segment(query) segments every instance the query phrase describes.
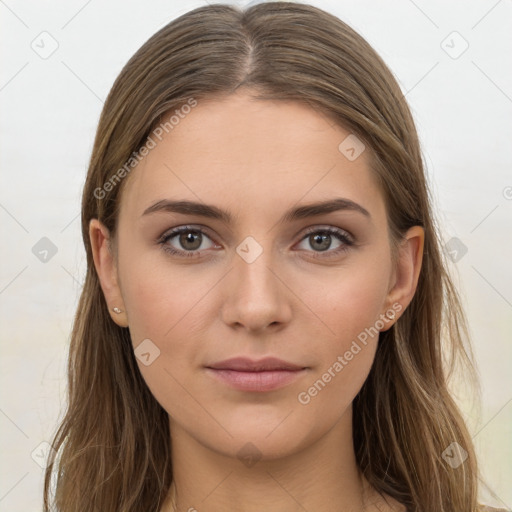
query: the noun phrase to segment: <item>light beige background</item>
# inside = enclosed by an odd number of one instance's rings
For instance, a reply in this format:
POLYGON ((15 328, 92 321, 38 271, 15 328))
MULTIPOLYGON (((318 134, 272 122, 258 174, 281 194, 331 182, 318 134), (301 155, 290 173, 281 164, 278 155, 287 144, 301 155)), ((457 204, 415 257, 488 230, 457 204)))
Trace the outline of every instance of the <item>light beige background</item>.
MULTIPOLYGON (((79 222, 80 195, 102 102, 123 65, 147 38, 173 18, 206 2, 162 1, 137 2, 74 0, 68 2, 1 0, 0 7, 2 62, 0 79, 1 135, 0 243, 2 248, 0 275, 1 360, 0 367, 0 510, 14 512, 41 511, 42 469, 38 464, 58 420, 66 390, 65 369, 69 335, 85 269, 79 222), (43 236, 51 240, 57 252, 44 264, 32 251, 43 236)), ((460 396, 480 457, 484 474, 497 498, 483 490, 483 498, 490 504, 512 507, 511 433, 512 289, 512 70, 510 66, 512 2, 495 0, 454 2, 401 0, 396 2, 354 1, 311 2, 340 17, 367 38, 396 74, 415 116, 446 242, 455 237, 468 249, 452 268, 459 274, 481 376, 483 395, 481 417, 469 408, 469 397, 460 396)))

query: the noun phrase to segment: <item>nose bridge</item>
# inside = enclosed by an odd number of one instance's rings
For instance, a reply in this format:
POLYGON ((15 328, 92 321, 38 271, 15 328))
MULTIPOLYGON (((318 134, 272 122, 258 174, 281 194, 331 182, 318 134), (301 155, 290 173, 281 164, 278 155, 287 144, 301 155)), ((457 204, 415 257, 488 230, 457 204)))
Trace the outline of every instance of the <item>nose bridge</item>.
POLYGON ((258 296, 260 294, 266 294, 275 292, 275 277, 270 270, 273 264, 273 251, 269 241, 265 246, 252 237, 247 237, 236 249, 237 255, 234 260, 237 288, 247 294, 258 296))

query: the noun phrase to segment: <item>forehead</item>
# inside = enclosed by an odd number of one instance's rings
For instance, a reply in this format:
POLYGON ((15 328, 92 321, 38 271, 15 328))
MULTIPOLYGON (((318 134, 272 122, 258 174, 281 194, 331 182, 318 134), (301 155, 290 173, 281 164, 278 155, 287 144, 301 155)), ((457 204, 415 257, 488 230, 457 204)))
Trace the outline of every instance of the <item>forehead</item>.
POLYGON ((167 198, 187 198, 193 200, 234 205, 233 209, 263 209, 284 207, 303 199, 307 202, 339 196, 343 196, 374 209, 383 206, 381 196, 368 164, 368 156, 365 150, 355 159, 349 159, 343 151, 347 140, 352 143, 355 136, 310 106, 299 102, 260 100, 247 93, 238 93, 226 97, 198 101, 195 107, 181 111, 178 107, 164 116, 163 123, 174 114, 172 127, 161 131, 160 140, 153 136, 155 145, 130 174, 121 203, 122 215, 138 216, 155 201, 167 198))

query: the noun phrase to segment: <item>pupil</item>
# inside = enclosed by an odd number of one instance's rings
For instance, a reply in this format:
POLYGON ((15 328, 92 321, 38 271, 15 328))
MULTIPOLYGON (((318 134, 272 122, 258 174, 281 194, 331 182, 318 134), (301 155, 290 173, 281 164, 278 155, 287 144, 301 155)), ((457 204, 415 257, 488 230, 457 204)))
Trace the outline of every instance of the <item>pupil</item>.
POLYGON ((189 232, 182 234, 181 241, 183 246, 186 248, 194 250, 198 248, 201 244, 199 243, 197 246, 197 240, 199 239, 199 235, 198 233, 189 231, 189 232), (194 247, 191 247, 187 244, 192 243, 196 242, 197 247, 193 246, 194 247))
POLYGON ((322 235, 314 235, 314 239, 316 244, 316 241, 320 241, 320 245, 322 242, 326 242, 328 243, 324 244, 324 247, 316 247, 318 248, 323 251, 323 250, 327 250, 330 244, 330 235, 326 234, 322 235))

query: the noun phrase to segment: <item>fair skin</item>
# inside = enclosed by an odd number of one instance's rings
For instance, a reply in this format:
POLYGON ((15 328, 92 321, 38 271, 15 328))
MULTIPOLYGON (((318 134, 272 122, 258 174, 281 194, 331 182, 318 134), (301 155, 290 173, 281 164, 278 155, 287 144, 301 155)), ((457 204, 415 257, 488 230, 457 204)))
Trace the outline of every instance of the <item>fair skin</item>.
MULTIPOLYGON (((242 92, 213 101, 202 101, 159 143, 130 174, 123 191, 113 254, 108 249, 109 232, 96 218, 90 222, 90 234, 96 267, 113 322, 129 329, 134 348, 148 338, 161 352, 148 366, 137 360, 141 372, 155 398, 169 414, 172 449, 171 455, 178 510, 216 511, 331 512, 362 510, 361 486, 352 442, 352 403, 371 369, 379 335, 369 336, 365 345, 332 377, 333 362, 345 354, 361 333, 375 325, 380 332, 390 328, 411 301, 417 285, 424 239, 421 227, 410 228, 393 263, 384 200, 368 165, 368 150, 351 162, 337 148, 349 133, 308 106, 293 102, 254 100, 249 93, 242 92), (271 355, 307 368, 282 388, 261 392, 238 390, 213 377, 204 366, 238 355, 258 359, 271 355), (164 199, 193 201, 216 206, 232 214, 231 222, 192 214, 158 211, 142 215, 147 208, 164 199), (310 217, 279 221, 288 209, 341 197, 365 209, 343 209, 310 217), (190 234, 172 236, 164 245, 183 252, 195 252, 194 258, 167 254, 156 240, 174 227, 191 226, 190 234), (250 263, 236 250, 248 235, 263 252, 250 263), (331 368, 331 380, 305 404, 297 399, 331 368), (350 234, 353 246, 322 230, 329 227, 350 234), (246 444, 257 462, 249 464, 237 454, 246 444), (376 323, 395 308, 396 316, 376 323), (111 311, 116 306, 123 310, 119 315, 111 311)), ((365 511, 402 511, 406 510, 389 496, 381 497, 368 485, 365 511)), ((167 502, 161 512, 171 511, 167 502)))

